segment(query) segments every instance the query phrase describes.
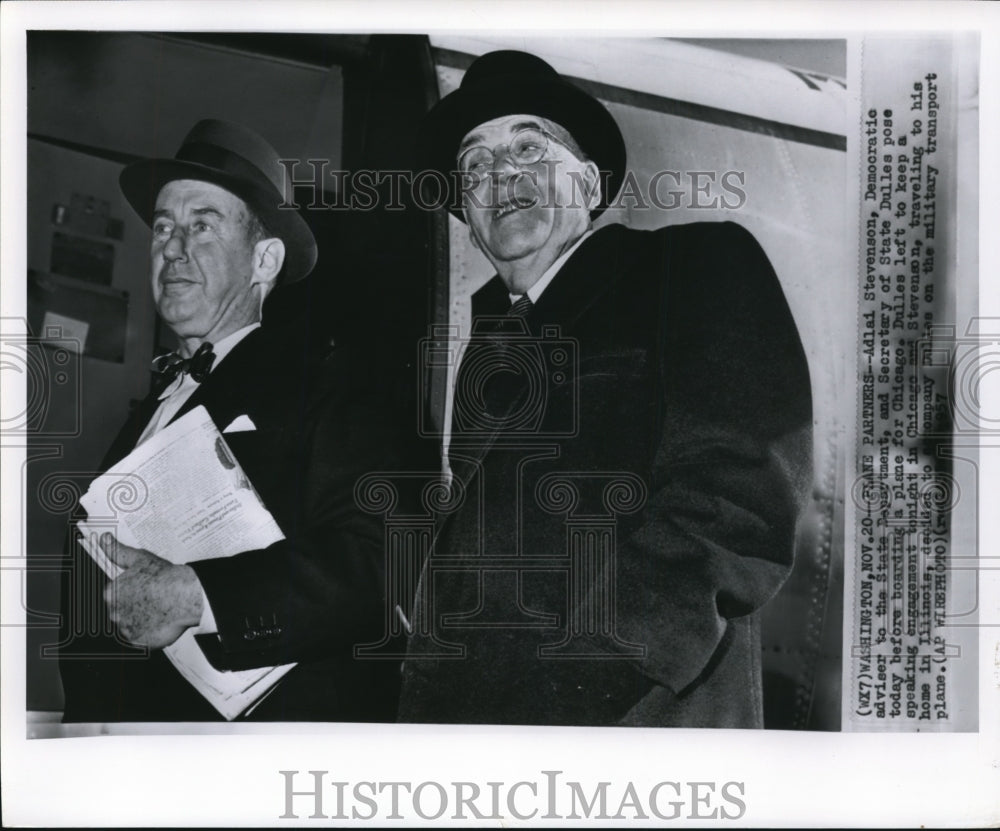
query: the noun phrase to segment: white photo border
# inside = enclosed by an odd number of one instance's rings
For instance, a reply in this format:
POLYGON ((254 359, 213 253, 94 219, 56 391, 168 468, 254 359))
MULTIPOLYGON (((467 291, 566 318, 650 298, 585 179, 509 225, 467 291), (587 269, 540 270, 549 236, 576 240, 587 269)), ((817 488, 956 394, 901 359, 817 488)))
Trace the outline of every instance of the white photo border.
MULTIPOLYGON (((243 726, 230 735, 104 736, 54 741, 25 739, 24 630, 7 626, 0 632, 3 819, 5 825, 243 826, 333 824, 339 820, 311 819, 302 802, 296 819, 282 819, 286 787, 280 771, 328 771, 324 781, 544 783, 549 770, 593 788, 599 782, 631 783, 644 794, 659 782, 741 782, 746 811, 726 823, 736 826, 786 825, 875 827, 904 825, 989 826, 1000 821, 1000 626, 983 627, 980 642, 980 732, 967 734, 834 734, 679 730, 335 725, 243 726)), ((975 30, 981 32, 980 251, 980 316, 1000 318, 998 209, 989 196, 1000 190, 1000 161, 991 150, 1000 140, 1000 9, 988 3, 944 2, 884 3, 617 3, 612 14, 607 2, 434 2, 163 2, 2 3, 2 214, 0 317, 24 317, 22 281, 25 270, 25 31, 35 28, 123 30, 158 29, 287 31, 359 32, 504 29, 639 35, 852 38, 866 32, 975 30)), ((996 494, 996 450, 983 449, 980 543, 983 554, 1000 550, 1000 512, 987 508, 996 494)), ((2 556, 18 556, 24 508, 3 500, 2 556)), ((983 573, 982 621, 1000 621, 1000 567, 983 573)), ((1 493, 20 494, 24 459, 5 447, 1 493)), ((21 603, 17 569, 2 572, 4 614, 21 603)), ((983 408, 1000 413, 1000 386, 984 385, 983 408)), ((496 820, 456 820, 448 815, 422 823, 496 826, 496 820)), ((540 811, 525 824, 553 824, 540 811)), ((666 824, 700 824, 686 814, 666 824)), ((16 396, 19 390, 5 381, 3 394, 16 396)), ((641 824, 665 824, 655 817, 641 824)))

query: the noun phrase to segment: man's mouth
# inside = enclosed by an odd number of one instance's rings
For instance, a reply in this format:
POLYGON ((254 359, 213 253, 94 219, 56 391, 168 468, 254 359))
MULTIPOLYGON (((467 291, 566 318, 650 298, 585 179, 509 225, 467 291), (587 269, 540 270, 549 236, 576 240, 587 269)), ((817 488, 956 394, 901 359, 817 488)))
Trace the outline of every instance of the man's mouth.
POLYGON ((497 221, 521 211, 535 207, 539 202, 539 194, 537 188, 537 182, 533 176, 521 171, 510 177, 498 182, 493 192, 496 207, 493 212, 493 221, 497 221))
POLYGON ((161 276, 159 281, 161 289, 166 292, 175 291, 180 291, 195 284, 195 281, 176 276, 161 276))
POLYGON ((512 213, 520 209, 520 207, 513 203, 508 203, 500 206, 495 212, 494 219, 499 219, 512 213))
POLYGON ((513 213, 535 206, 537 200, 533 199, 527 199, 525 200, 517 200, 505 203, 501 203, 494 213, 494 222, 513 213))
POLYGON ((191 284, 196 281, 186 278, 171 264, 166 264, 161 270, 158 279, 160 286, 164 288, 173 285, 180 285, 191 284))

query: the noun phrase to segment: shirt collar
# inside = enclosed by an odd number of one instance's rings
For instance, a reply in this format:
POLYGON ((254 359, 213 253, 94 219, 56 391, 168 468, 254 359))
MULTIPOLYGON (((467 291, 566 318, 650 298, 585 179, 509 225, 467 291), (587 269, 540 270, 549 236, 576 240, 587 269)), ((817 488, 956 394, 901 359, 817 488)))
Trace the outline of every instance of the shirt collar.
MULTIPOLYGON (((583 242, 594 233, 594 229, 590 228, 578 238, 576 242, 554 261, 538 280, 525 292, 534 305, 538 299, 564 264, 583 242)), ((512 304, 523 295, 517 294, 508 294, 512 304)))

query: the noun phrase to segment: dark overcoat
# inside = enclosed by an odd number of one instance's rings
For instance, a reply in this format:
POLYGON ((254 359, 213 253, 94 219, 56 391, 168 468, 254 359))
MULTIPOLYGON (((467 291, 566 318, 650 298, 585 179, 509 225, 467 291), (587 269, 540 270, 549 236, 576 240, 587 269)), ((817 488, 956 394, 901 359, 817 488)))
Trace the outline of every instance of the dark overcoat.
MULTIPOLYGON (((256 430, 227 433, 224 437, 287 538, 265 549, 193 564, 217 619, 219 637, 198 636, 209 658, 222 670, 299 662, 248 717, 259 720, 393 721, 399 682, 399 667, 385 661, 356 661, 353 645, 377 640, 384 630, 385 560, 382 518, 359 509, 354 496, 355 483, 366 472, 399 468, 402 440, 398 415, 378 389, 388 383, 353 349, 337 349, 319 365, 307 358, 303 339, 272 336, 262 327, 243 339, 188 399, 176 418, 202 404, 222 431, 239 416, 249 416, 256 430)), ((63 587, 61 671, 65 695, 64 721, 211 721, 222 717, 183 679, 160 652, 129 648, 115 642, 103 600, 104 576, 84 553, 77 552, 63 587)), ((151 395, 131 415, 102 464, 104 470, 131 451, 159 401, 151 395)))
POLYGON ((532 724, 753 727, 762 725, 759 629, 755 613, 779 589, 792 564, 796 521, 811 481, 811 395, 807 364, 793 318, 769 261, 751 233, 733 223, 697 223, 644 232, 613 224, 595 232, 567 260, 528 315, 525 330, 481 316, 503 314, 511 301, 498 277, 475 294, 473 336, 458 371, 450 457, 455 479, 449 512, 421 576, 404 670, 400 715, 402 721, 532 724))

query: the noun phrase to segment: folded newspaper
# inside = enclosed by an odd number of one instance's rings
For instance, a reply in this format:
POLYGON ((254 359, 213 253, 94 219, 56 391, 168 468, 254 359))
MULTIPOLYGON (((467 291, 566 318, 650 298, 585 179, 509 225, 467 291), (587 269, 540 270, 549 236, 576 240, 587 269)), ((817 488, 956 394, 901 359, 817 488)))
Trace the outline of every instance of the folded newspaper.
MULTIPOLYGON (((112 579, 123 571, 106 557, 97 540, 110 530, 122 544, 150 551, 176 564, 232 555, 265 547, 284 538, 281 530, 263 503, 204 407, 198 406, 150 438, 92 483, 80 502, 88 517, 79 523, 84 548, 112 579)), ((230 721, 260 700, 294 664, 222 672, 211 665, 195 640, 196 629, 189 629, 163 652, 187 681, 230 721)))

